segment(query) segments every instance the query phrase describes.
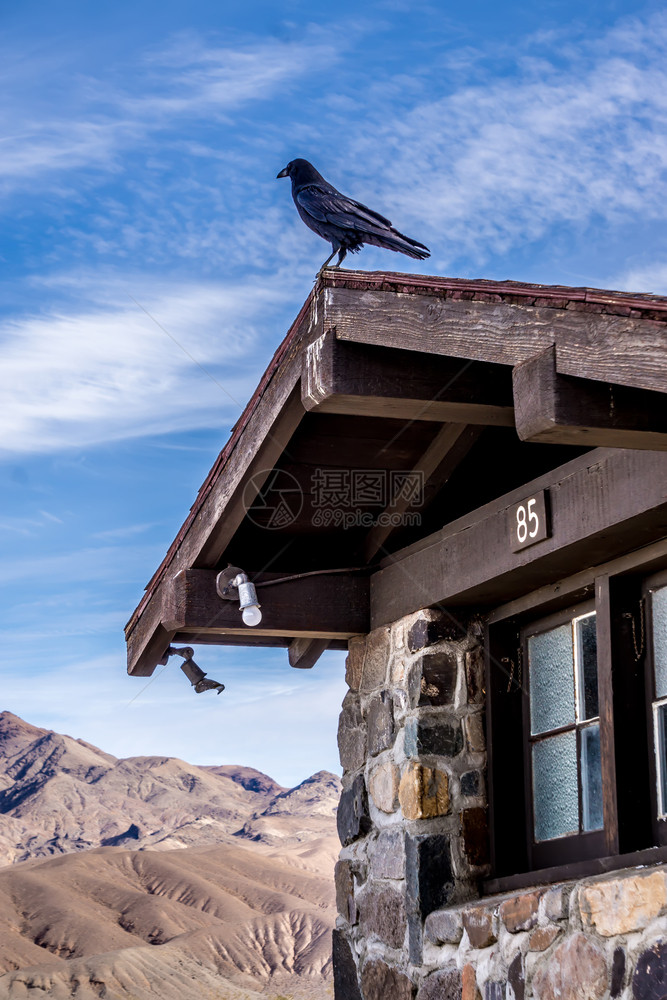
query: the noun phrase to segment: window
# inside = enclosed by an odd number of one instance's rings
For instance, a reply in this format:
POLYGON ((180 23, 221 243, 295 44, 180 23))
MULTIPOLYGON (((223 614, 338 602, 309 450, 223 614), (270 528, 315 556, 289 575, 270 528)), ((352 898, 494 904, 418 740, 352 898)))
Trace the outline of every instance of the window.
POLYGON ((527 635, 528 691, 530 726, 530 760, 534 841, 538 843, 574 834, 603 829, 596 629, 596 614, 592 611, 575 617, 559 626, 527 635))
POLYGON ((605 869, 667 860, 667 543, 661 543, 570 579, 521 598, 489 614, 487 622, 487 732, 492 865, 493 874, 485 886, 490 893, 528 884, 538 870, 543 881, 600 871, 597 859, 606 858, 605 869))
MULTIPOLYGON (((527 666, 524 713, 526 734, 525 767, 528 777, 528 810, 530 825, 530 857, 538 866, 558 859, 560 845, 552 843, 565 838, 577 838, 603 829, 603 814, 596 616, 595 609, 587 607, 539 622, 522 631, 522 657, 527 666)), ((572 855, 572 845, 568 844, 564 854, 572 855)), ((582 843, 582 853, 588 853, 582 843)))
POLYGON ((667 577, 663 574, 648 580, 644 590, 644 599, 649 627, 649 636, 647 666, 647 685, 650 701, 650 714, 649 729, 652 739, 652 767, 654 814, 656 839, 667 844, 667 577))

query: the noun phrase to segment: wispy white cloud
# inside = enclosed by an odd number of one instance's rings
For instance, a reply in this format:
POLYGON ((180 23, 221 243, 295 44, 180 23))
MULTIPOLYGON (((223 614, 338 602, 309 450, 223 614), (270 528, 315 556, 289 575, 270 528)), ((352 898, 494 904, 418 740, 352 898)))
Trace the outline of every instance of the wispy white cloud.
MULTIPOLYGON (((210 45, 195 35, 181 36, 154 50, 144 58, 103 79, 87 78, 72 74, 72 85, 69 91, 61 84, 66 68, 41 54, 31 56, 31 77, 44 83, 38 98, 32 89, 24 95, 16 85, 16 101, 7 101, 0 122, 0 194, 33 185, 37 176, 68 174, 86 167, 112 174, 124 169, 119 155, 133 148, 144 149, 165 126, 177 127, 179 120, 228 121, 229 115, 251 102, 266 101, 289 91, 311 72, 334 64, 340 56, 338 46, 317 29, 309 29, 299 41, 259 40, 228 46, 210 45), (53 73, 58 81, 51 104, 47 101, 53 73)), ((167 142, 177 142, 174 135, 167 142)))
POLYGON ((134 118, 153 123, 162 116, 171 119, 176 116, 195 114, 199 117, 222 116, 250 101, 265 100, 286 89, 292 89, 295 82, 312 71, 335 63, 339 57, 339 49, 322 32, 311 29, 301 41, 284 41, 273 39, 234 47, 212 46, 196 35, 182 36, 151 55, 145 60, 152 72, 147 81, 147 90, 154 90, 138 97, 128 96, 119 99, 119 105, 134 118))
POLYGON ((52 307, 38 314, 13 319, 0 326, 5 389, 0 417, 0 434, 5 454, 55 450, 138 436, 233 423, 253 388, 258 372, 253 352, 257 345, 259 318, 288 293, 277 284, 189 284, 169 288, 164 283, 116 279, 87 286, 85 277, 60 276, 60 291, 66 290, 69 283, 87 297, 88 308, 52 307))
POLYGON ((656 294, 667 295, 667 261, 658 261, 642 266, 635 266, 617 275, 610 280, 609 284, 613 287, 625 290, 633 290, 643 292, 652 292, 656 294))
MULTIPOLYGON (((373 178, 373 195, 397 218, 415 220, 421 233, 430 232, 438 264, 465 255, 478 261, 543 236, 550 227, 566 225, 580 232, 593 220, 612 225, 636 217, 662 219, 667 216, 666 180, 667 162, 667 17, 661 14, 647 21, 629 20, 602 39, 570 47, 568 66, 562 66, 563 52, 560 46, 538 50, 539 59, 517 58, 511 76, 486 75, 478 64, 478 84, 457 88, 442 97, 425 97, 393 113, 387 113, 386 92, 392 81, 377 84, 364 125, 356 129, 347 151, 346 162, 363 165, 364 175, 373 178)), ((423 89, 433 86, 431 77, 423 89)))
POLYGON ((94 533, 93 537, 102 540, 123 540, 133 538, 150 530, 155 525, 152 523, 142 523, 138 524, 130 524, 94 533))

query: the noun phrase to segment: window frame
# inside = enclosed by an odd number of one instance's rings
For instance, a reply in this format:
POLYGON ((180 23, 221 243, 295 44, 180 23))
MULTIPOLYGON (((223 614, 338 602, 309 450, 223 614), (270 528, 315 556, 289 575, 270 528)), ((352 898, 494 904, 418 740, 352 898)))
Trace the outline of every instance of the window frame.
MULTIPOLYGON (((602 829, 591 831, 580 831, 548 840, 536 841, 535 834, 532 747, 546 736, 575 731, 576 737, 579 824, 582 816, 581 769, 581 730, 596 720, 599 724, 602 744, 602 719, 600 713, 591 720, 578 721, 579 688, 573 664, 573 691, 575 718, 574 722, 540 734, 531 734, 529 640, 536 635, 540 635, 592 613, 596 614, 596 634, 597 630, 597 611, 595 601, 592 597, 585 602, 528 622, 522 627, 519 634, 520 654, 524 666, 523 689, 523 727, 526 834, 528 861, 530 869, 538 870, 559 864, 596 857, 603 853, 608 835, 604 823, 602 829)), ((600 685, 600 658, 598 654, 598 714, 601 710, 600 685)), ((610 791, 605 785, 605 769, 602 768, 603 801, 610 791)))
MULTIPOLYGON (((652 627, 647 589, 667 583, 667 537, 537 589, 487 612, 485 619, 486 694, 491 875, 482 883, 484 893, 497 893, 543 883, 613 871, 630 866, 667 862, 667 818, 658 821, 656 771, 652 716, 654 688, 646 682, 653 668, 652 627), (532 841, 532 817, 527 819, 524 702, 521 659, 518 655, 522 631, 549 620, 574 618, 576 610, 593 601, 596 614, 599 702, 604 799, 604 846, 592 843, 598 832, 578 835, 590 841, 578 854, 565 848, 552 864, 528 851, 532 841), (641 611, 646 637, 640 660, 636 660, 632 620, 637 628, 641 611)), ((563 837, 547 843, 575 843, 575 837, 563 837)))
POLYGON ((653 836, 656 844, 667 847, 667 810, 661 814, 659 808, 660 794, 658 788, 658 779, 660 768, 658 762, 658 749, 655 737, 655 707, 667 703, 667 696, 657 697, 655 679, 655 657, 652 601, 649 596, 653 590, 661 589, 667 586, 667 569, 646 577, 642 584, 642 592, 644 627, 644 647, 641 651, 644 662, 646 693, 647 728, 649 744, 649 770, 651 795, 653 836))

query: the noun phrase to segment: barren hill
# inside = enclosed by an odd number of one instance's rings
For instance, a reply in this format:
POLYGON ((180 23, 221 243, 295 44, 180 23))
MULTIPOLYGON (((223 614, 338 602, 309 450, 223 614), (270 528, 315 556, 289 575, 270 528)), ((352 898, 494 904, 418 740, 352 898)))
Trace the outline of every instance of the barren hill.
POLYGON ((83 741, 35 727, 6 711, 0 714, 0 864, 106 846, 162 850, 231 841, 234 834, 275 844, 285 839, 302 839, 330 833, 340 787, 337 777, 322 771, 290 791, 254 769, 240 766, 197 767, 176 758, 154 757, 116 758, 83 741), (267 809, 278 814, 264 831, 261 817, 267 809))
POLYGON ((6 866, 0 870, 0 998, 9 1000, 46 995, 55 999, 96 997, 174 1000, 204 997, 226 1000, 262 997, 330 997, 330 934, 334 921, 332 868, 338 848, 334 814, 341 784, 335 776, 323 771, 288 791, 267 776, 243 766, 197 767, 173 758, 153 757, 118 759, 82 741, 33 727, 9 713, 0 713, 0 851, 6 866))

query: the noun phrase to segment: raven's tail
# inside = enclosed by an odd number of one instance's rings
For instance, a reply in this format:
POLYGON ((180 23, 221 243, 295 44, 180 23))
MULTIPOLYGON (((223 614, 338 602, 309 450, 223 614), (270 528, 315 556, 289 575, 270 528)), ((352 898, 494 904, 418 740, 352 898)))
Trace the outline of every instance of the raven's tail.
MULTIPOLYGON (((430 250, 424 245, 408 237, 393 228, 383 231, 377 245, 406 255, 415 259, 422 260, 430 257, 430 250)), ((371 242, 366 237, 363 242, 371 242)))

